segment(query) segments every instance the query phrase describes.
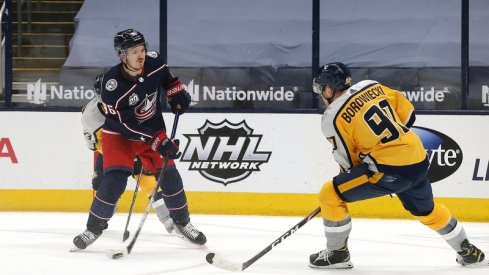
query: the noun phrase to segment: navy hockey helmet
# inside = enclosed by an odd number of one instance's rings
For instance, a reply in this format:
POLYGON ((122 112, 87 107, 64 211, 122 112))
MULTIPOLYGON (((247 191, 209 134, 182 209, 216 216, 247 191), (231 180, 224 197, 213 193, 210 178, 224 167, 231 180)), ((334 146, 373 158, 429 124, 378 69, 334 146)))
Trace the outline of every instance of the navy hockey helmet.
POLYGON ((329 63, 320 68, 313 80, 313 91, 316 93, 321 95, 323 90, 326 85, 331 85, 334 92, 342 91, 350 87, 352 81, 351 74, 349 68, 345 64, 338 62, 332 62, 334 63, 329 63))
POLYGON ((127 49, 128 49, 135 46, 143 44, 147 50, 147 44, 143 35, 143 34, 138 31, 134 29, 127 29, 117 33, 114 38, 114 47, 117 54, 118 56, 122 53, 127 54, 127 49))

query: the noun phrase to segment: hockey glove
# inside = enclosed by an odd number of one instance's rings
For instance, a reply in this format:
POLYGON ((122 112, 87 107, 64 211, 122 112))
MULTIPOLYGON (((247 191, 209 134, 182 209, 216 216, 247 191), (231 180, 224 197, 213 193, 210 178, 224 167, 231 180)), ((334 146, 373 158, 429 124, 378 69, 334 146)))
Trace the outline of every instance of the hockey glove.
POLYGON ((188 108, 191 101, 191 97, 189 93, 185 90, 183 83, 182 84, 179 80, 175 80, 170 86, 167 90, 166 94, 168 99, 168 102, 171 108, 173 113, 176 113, 178 110, 181 116, 188 108))
POLYGON ((153 151, 157 151, 164 157, 168 159, 176 159, 180 158, 181 152, 179 152, 179 140, 177 139, 171 140, 169 139, 164 131, 161 131, 160 133, 155 136, 151 142, 151 148, 153 151))

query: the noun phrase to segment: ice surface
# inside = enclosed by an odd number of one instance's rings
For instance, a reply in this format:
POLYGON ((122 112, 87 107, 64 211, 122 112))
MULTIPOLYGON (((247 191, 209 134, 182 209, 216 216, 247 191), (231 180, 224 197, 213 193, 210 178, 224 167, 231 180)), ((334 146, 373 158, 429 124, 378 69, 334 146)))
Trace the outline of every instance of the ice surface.
MULTIPOLYGON (((116 214, 110 222, 109 227, 95 243, 83 251, 69 253, 73 237, 84 230, 87 217, 85 213, 0 212, 0 274, 84 274, 133 274, 137 275, 170 274, 232 274, 232 272, 219 269, 207 263, 205 257, 210 250, 230 261, 243 262, 248 260, 301 220, 304 217, 279 217, 212 215, 191 215, 192 223, 206 234, 208 241, 206 248, 192 245, 174 236, 168 235, 154 214, 149 216, 131 254, 118 260, 108 259, 105 250, 125 247, 121 242, 127 214, 116 214)), ((489 274, 489 268, 466 268, 458 266, 455 261, 455 253, 440 236, 415 220, 385 220, 357 219, 353 218, 353 229, 348 243, 355 268, 341 271, 313 270, 307 266, 309 255, 325 248, 325 241, 321 219, 315 218, 244 271, 243 274, 374 274, 489 274)), ((463 222, 470 240, 489 255, 489 223, 473 223, 463 222)), ((134 234, 142 214, 138 213, 131 218, 130 232, 134 234)))

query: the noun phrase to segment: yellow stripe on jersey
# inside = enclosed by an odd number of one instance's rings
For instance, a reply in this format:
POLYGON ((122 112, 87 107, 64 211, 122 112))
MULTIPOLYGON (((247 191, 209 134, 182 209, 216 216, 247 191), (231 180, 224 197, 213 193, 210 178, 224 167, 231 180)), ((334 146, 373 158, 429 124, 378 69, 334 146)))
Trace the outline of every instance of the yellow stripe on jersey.
POLYGON ((383 177, 384 173, 379 172, 375 172, 371 177, 367 177, 367 175, 362 175, 358 177, 348 181, 338 186, 338 190, 342 193, 346 192, 363 184, 375 184, 383 177))
POLYGON ((373 183, 374 184, 379 183, 377 182, 381 180, 380 179, 384 176, 384 173, 378 172, 374 173, 370 178, 369 176, 369 182, 373 183))
POLYGON ((366 175, 362 175, 358 177, 341 184, 341 185, 338 186, 338 190, 342 193, 343 193, 354 188, 366 183, 369 183, 369 180, 367 176, 366 175))

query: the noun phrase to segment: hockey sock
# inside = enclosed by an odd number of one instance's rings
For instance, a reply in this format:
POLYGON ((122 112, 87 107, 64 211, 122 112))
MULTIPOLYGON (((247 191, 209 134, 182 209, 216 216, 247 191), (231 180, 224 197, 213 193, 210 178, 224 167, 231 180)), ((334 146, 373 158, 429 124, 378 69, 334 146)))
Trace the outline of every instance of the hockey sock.
POLYGON ((125 189, 128 175, 124 172, 120 171, 114 171, 105 175, 104 180, 98 190, 92 202, 87 223, 87 229, 96 234, 101 234, 107 223, 110 219, 113 216, 118 199, 125 189))
POLYGON ((319 197, 322 213, 325 234, 327 241, 326 246, 328 250, 337 250, 343 248, 351 231, 352 224, 348 209, 345 201, 344 201, 339 197, 334 189, 333 182, 329 181, 322 186, 319 197))
POLYGON ((327 241, 326 248, 331 251, 340 249, 344 247, 346 243, 351 231, 352 225, 351 217, 348 216, 346 219, 339 221, 331 221, 323 219, 324 230, 327 241))
POLYGON ((345 201, 340 198, 334 189, 332 181, 328 181, 330 182, 325 183, 322 188, 319 195, 319 199, 321 208, 321 214, 323 219, 333 221, 340 221, 345 219, 349 217, 349 213, 348 208, 345 201))
POLYGON ((457 252, 463 251, 462 250, 462 243, 466 238, 467 240, 467 236, 464 229, 457 219, 452 217, 448 225, 438 230, 437 231, 448 244, 457 252))
POLYGON ((161 187, 163 191, 162 194, 164 201, 169 211, 171 216, 175 222, 186 223, 189 219, 189 214, 186 195, 183 187, 183 183, 180 175, 178 171, 174 165, 169 167, 168 167, 161 184, 161 187))
POLYGON ((421 216, 415 216, 420 222, 429 227, 433 230, 437 231, 448 225, 451 219, 451 214, 447 208, 443 205, 435 202, 434 204, 434 208, 433 209, 429 214, 421 216))
POLYGON ((415 216, 418 220, 429 227, 433 230, 440 234, 454 250, 458 252, 462 250, 461 244, 467 237, 462 225, 458 223, 457 219, 453 217, 448 209, 442 204, 434 202, 434 207, 431 213, 425 216, 415 216))

